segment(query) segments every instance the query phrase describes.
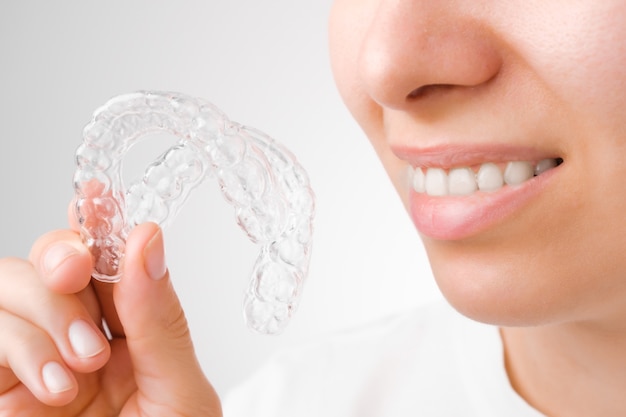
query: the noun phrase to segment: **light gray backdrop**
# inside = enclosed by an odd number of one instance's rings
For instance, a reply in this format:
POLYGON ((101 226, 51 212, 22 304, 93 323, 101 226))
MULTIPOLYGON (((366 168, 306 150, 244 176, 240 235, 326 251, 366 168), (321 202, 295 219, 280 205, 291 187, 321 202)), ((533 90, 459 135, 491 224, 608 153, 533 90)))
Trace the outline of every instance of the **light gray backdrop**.
MULTIPOLYGON (((231 207, 222 198, 215 183, 210 181, 197 190, 173 226, 166 231, 168 259, 172 276, 189 318, 201 363, 218 390, 223 393, 250 373, 273 352, 440 297, 434 286, 419 239, 366 139, 345 110, 335 90, 328 63, 326 26, 331 0, 301 1, 286 0, 128 1, 21 1, 0 2, 0 185, 0 256, 27 256, 32 240, 46 231, 66 227, 67 206, 72 196, 73 155, 94 109, 114 95, 144 89, 173 90, 210 99, 236 121, 262 129, 292 149, 309 172, 317 197, 316 235, 311 271, 299 312, 283 336, 273 337, 254 335, 244 327, 240 312, 242 296, 257 250, 236 225, 231 207)), ((128 156, 129 169, 140 173, 145 163, 163 151, 173 138, 156 138, 142 144, 128 156)))

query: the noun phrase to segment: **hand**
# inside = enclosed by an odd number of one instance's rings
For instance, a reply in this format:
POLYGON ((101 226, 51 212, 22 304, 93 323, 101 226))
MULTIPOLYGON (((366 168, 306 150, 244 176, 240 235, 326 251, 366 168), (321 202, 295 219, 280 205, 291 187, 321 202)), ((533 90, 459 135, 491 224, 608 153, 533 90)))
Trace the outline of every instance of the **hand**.
POLYGON ((128 237, 123 277, 118 284, 105 284, 91 280, 92 258, 75 231, 57 231, 44 235, 34 244, 29 261, 18 259, 0 259, 0 417, 17 416, 77 417, 82 416, 151 416, 155 417, 198 416, 222 416, 219 399, 198 364, 182 308, 172 287, 165 264, 162 234, 157 225, 148 223, 135 228, 128 237), (108 325, 112 337, 110 341, 104 336, 103 319, 108 325))

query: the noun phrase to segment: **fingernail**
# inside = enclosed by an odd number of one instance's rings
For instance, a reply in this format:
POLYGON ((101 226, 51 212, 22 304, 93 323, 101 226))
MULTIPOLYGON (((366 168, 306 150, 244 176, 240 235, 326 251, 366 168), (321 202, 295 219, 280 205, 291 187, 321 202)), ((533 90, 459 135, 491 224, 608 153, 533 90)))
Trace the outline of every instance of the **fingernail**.
POLYGON ((149 277, 154 280, 160 280, 165 276, 167 269, 165 261, 165 254, 162 233, 160 229, 152 238, 145 248, 144 251, 144 267, 149 277))
POLYGON ((95 356, 103 351, 106 347, 102 339, 90 325, 83 320, 76 320, 69 326, 69 340, 75 354, 80 358, 89 358, 95 356))
POLYGON ((54 393, 59 393, 67 391, 73 388, 73 380, 59 363, 55 362, 47 362, 42 369, 42 377, 45 385, 49 392, 54 393))
POLYGON ((53 272, 54 270, 68 258, 72 256, 77 254, 78 252, 75 248, 65 243, 57 243, 50 246, 46 251, 43 257, 42 265, 44 272, 49 273, 53 272))

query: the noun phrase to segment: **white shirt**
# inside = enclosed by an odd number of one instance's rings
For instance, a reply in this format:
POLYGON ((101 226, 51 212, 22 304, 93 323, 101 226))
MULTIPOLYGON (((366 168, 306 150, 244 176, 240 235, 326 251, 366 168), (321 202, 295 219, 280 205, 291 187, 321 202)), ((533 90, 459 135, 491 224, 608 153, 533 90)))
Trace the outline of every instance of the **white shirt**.
POLYGON ((279 354, 244 384, 232 392, 224 401, 224 417, 402 417, 406 416, 451 417, 538 417, 542 416, 521 399, 511 387, 504 368, 503 350, 498 328, 472 321, 460 315, 446 304, 438 304, 421 308, 408 314, 386 320, 361 330, 353 331, 327 341, 279 354))

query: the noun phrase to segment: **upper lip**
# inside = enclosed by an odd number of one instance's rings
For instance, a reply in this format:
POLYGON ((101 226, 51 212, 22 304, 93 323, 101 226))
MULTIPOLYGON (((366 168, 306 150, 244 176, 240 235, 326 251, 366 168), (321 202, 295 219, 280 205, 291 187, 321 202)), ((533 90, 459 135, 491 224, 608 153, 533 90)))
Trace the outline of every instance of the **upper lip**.
POLYGON ((536 162, 544 159, 561 157, 558 153, 532 148, 512 145, 476 144, 464 144, 462 145, 442 145, 431 147, 391 146, 392 152, 399 158, 406 161, 414 167, 434 167, 446 169, 457 167, 469 167, 487 162, 532 161, 536 162))

